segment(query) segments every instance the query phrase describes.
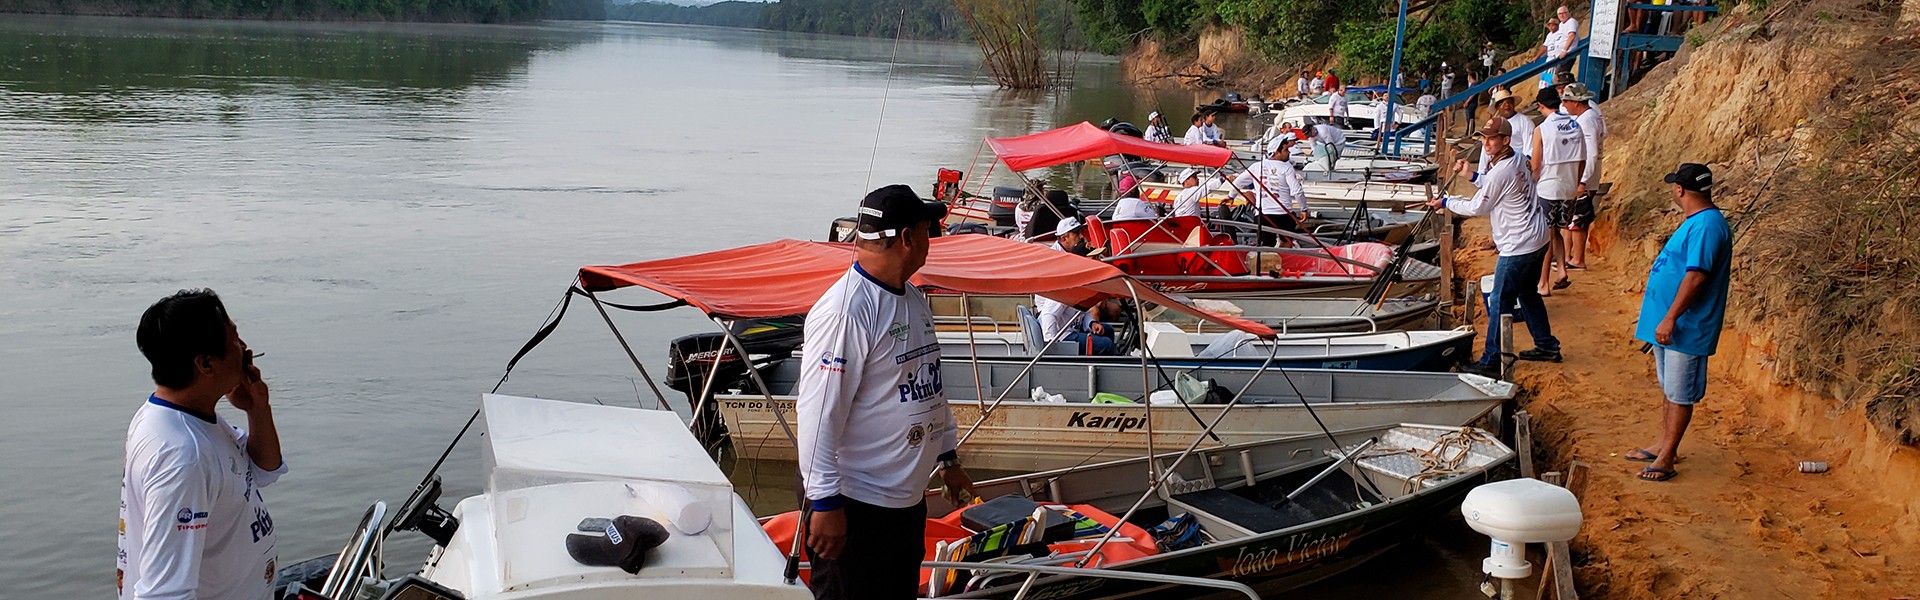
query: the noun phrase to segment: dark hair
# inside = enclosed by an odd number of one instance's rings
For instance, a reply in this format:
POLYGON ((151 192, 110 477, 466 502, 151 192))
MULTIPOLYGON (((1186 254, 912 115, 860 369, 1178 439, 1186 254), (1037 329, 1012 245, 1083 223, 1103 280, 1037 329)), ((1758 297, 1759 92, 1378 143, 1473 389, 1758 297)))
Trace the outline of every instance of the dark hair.
POLYGON ((210 288, 180 291, 153 304, 142 315, 136 334, 138 348, 151 364, 151 375, 156 384, 170 388, 182 388, 191 385, 195 378, 194 360, 205 355, 223 359, 228 351, 226 327, 230 320, 220 298, 210 288))
POLYGON ((1190 122, 1196 123, 1204 119, 1204 112, 1196 112, 1191 116, 1190 122))

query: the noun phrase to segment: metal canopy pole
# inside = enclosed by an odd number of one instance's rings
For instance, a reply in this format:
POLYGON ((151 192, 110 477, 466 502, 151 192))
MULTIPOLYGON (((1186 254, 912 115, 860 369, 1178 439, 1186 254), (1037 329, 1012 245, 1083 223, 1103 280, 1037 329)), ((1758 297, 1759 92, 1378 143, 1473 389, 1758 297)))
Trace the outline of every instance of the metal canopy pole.
POLYGON ((665 399, 664 395, 659 389, 620 331, 611 319, 598 297, 591 291, 582 292, 592 301, 596 309, 608 325, 620 345, 633 363, 640 372, 654 394, 660 406, 672 411, 672 407, 665 399))
POLYGON ((1391 154, 1398 157, 1401 136, 1388 134, 1389 126, 1395 126, 1393 133, 1397 133, 1397 115, 1395 111, 1395 102, 1400 74, 1402 57, 1404 46, 1408 6, 1407 0, 1400 0, 1399 4, 1393 55, 1387 85, 1387 99, 1384 123, 1376 118, 1376 125, 1383 133, 1382 146, 1391 143, 1391 154))

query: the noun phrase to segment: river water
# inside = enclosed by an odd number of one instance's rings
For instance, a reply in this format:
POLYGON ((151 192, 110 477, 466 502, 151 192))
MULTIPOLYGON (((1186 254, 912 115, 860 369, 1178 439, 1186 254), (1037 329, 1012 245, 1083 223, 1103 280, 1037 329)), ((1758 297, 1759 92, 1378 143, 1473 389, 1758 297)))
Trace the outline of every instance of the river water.
MULTIPOLYGON (((152 387, 132 335, 144 307, 180 287, 215 288, 261 359, 292 472, 268 491, 283 563, 335 551, 368 502, 402 500, 584 265, 632 262, 790 237, 816 238, 870 188, 901 181, 927 191, 937 167, 967 168, 985 136, 1014 135, 1112 115, 1139 123, 1154 108, 1181 117, 1212 94, 1124 87, 1111 58, 1080 58, 1073 88, 1055 93, 1007 93, 987 83, 971 46, 641 24, 553 23, 519 26, 300 24, 3 15, 0 24, 0 375, 9 392, 0 433, 0 597, 102 597, 111 593, 118 480, 126 421, 152 387)), ((597 316, 577 303, 567 322, 516 369, 502 392, 628 406, 657 403, 597 316)), ((1306 591, 1304 595, 1474 598, 1480 540, 1455 521, 1366 567, 1306 591)), ((712 326, 685 309, 615 319, 658 378, 667 340, 712 326)), ((450 500, 476 492, 480 458, 470 436, 445 467, 450 500)), ((389 563, 403 569, 423 554, 423 542, 395 539, 389 563)), ((619 300, 655 302, 637 291, 619 300)))

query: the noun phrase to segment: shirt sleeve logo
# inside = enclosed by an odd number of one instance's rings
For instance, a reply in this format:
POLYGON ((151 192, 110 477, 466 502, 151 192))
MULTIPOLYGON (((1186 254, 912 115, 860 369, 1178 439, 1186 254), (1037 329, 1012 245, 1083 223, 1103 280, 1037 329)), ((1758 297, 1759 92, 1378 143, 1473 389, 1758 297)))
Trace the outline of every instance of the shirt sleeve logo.
POLYGON ((844 373, 847 362, 845 358, 836 356, 831 353, 826 353, 821 358, 816 370, 838 373, 844 373))
POLYGON ((206 527, 204 520, 208 517, 209 513, 202 511, 195 511, 189 508, 182 508, 176 514, 177 530, 184 531, 202 529, 206 527))

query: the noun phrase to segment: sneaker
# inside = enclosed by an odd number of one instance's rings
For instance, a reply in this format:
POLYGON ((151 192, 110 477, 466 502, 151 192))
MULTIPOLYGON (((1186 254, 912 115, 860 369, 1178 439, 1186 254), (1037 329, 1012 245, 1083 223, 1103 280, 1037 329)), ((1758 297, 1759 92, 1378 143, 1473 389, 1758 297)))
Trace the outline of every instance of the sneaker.
POLYGON ((1550 362, 1557 363, 1562 362, 1562 354, 1558 351, 1548 351, 1535 348, 1520 352, 1516 355, 1519 360, 1550 362))
POLYGON ((1477 375, 1493 379, 1500 379, 1498 366, 1479 363, 1476 362, 1463 365, 1459 367, 1459 372, 1477 375))

